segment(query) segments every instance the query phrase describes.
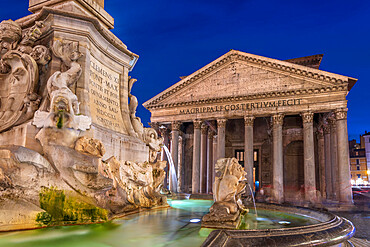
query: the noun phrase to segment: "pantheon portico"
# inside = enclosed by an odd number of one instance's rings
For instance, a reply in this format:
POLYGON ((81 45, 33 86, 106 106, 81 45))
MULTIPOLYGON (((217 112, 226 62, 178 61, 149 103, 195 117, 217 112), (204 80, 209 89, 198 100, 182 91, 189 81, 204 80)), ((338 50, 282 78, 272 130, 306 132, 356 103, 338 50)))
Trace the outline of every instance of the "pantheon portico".
POLYGON ((143 104, 151 113, 152 127, 159 128, 171 151, 179 181, 177 191, 196 194, 201 193, 211 193, 214 176, 214 166, 218 158, 227 157, 236 157, 248 173, 247 178, 253 190, 263 189, 266 196, 279 203, 293 201, 304 201, 314 203, 324 199, 345 203, 352 203, 348 147, 347 116, 347 94, 358 79, 318 70, 323 55, 311 56, 283 61, 255 55, 235 50, 231 50, 214 61, 181 80, 143 104))

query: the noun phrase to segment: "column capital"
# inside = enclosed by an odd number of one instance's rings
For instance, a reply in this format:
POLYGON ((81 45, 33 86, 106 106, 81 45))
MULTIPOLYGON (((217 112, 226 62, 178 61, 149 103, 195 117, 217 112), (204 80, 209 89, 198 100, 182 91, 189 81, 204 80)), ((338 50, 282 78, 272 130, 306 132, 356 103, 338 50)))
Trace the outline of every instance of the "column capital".
POLYGON ((203 123, 201 125, 201 134, 205 134, 203 135, 207 134, 208 130, 208 128, 207 124, 203 123))
POLYGON ((335 116, 332 116, 327 119, 327 120, 329 124, 332 129, 335 128, 336 128, 336 121, 335 116))
POLYGON ((245 126, 253 126, 255 117, 253 116, 244 116, 244 122, 245 126))
POLYGON ((313 121, 314 113, 307 111, 309 112, 303 112, 300 114, 302 118, 303 123, 312 123, 313 121))
POLYGON ((348 109, 346 108, 339 108, 341 109, 336 109, 334 112, 336 121, 337 120, 343 120, 347 119, 347 113, 348 109))
POLYGON ((160 132, 162 137, 166 136, 170 133, 169 132, 168 128, 163 125, 162 124, 159 128, 159 132, 160 132))
POLYGON ((284 116, 283 114, 279 113, 272 116, 272 121, 273 125, 281 125, 283 124, 284 116))
POLYGON ((330 125, 328 124, 324 124, 322 128, 323 128, 323 131, 324 135, 329 134, 330 134, 331 130, 330 129, 330 125))
POLYGON ((194 129, 200 129, 202 124, 202 121, 200 120, 195 120, 193 121, 194 127, 194 129))
POLYGON ((221 127, 225 128, 226 126, 227 119, 223 118, 221 119, 217 119, 217 127, 221 127))
POLYGON ((179 131, 182 124, 182 123, 178 121, 175 121, 171 123, 172 132, 173 131, 179 131))
POLYGON ((214 135, 214 133, 212 129, 210 128, 208 128, 208 137, 209 139, 213 139, 214 135))

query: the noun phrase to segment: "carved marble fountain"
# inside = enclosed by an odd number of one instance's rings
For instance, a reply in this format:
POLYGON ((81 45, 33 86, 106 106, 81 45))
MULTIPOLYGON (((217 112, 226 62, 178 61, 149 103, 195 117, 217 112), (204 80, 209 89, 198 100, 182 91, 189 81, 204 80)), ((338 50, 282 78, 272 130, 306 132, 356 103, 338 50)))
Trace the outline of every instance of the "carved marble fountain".
POLYGON ((136 116, 137 98, 130 93, 136 79, 127 76, 139 57, 127 49, 123 43, 109 31, 113 26, 113 20, 96 1, 36 1, 32 0, 30 4, 31 15, 15 21, 5 20, 0 23, 0 180, 0 231, 32 228, 55 225, 100 222, 106 221, 116 216, 146 208, 167 206, 166 198, 159 193, 165 175, 164 169, 167 163, 155 160, 163 142, 154 129, 143 127, 140 118, 136 116))

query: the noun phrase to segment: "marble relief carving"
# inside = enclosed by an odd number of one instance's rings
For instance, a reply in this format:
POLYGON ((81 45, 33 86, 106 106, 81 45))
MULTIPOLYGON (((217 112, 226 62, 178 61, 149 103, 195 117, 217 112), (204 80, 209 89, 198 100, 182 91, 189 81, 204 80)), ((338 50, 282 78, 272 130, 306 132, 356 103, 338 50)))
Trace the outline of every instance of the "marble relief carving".
POLYGON ((42 33, 42 29, 44 26, 43 22, 37 22, 29 30, 22 34, 22 29, 17 23, 11 20, 5 20, 0 23, 0 105, 0 131, 3 131, 12 127, 12 126, 20 124, 32 118, 34 113, 38 108, 41 98, 37 93, 39 74, 39 67, 45 66, 50 60, 50 54, 47 47, 40 45, 34 47, 34 43, 38 40, 42 33))

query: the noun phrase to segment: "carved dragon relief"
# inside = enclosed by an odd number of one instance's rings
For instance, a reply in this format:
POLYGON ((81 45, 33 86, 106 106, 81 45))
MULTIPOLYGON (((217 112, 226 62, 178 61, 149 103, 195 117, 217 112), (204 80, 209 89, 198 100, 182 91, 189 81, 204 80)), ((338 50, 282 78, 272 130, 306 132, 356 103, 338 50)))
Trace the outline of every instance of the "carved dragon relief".
POLYGON ((42 28, 45 26, 43 22, 36 22, 35 25, 27 30, 23 30, 23 36, 21 27, 15 22, 11 20, 5 20, 0 23, 0 132, 8 129, 13 126, 18 125, 32 118, 34 113, 38 108, 41 98, 37 93, 39 78, 39 67, 45 66, 51 59, 50 54, 47 47, 40 45, 33 46, 42 34, 42 28))

